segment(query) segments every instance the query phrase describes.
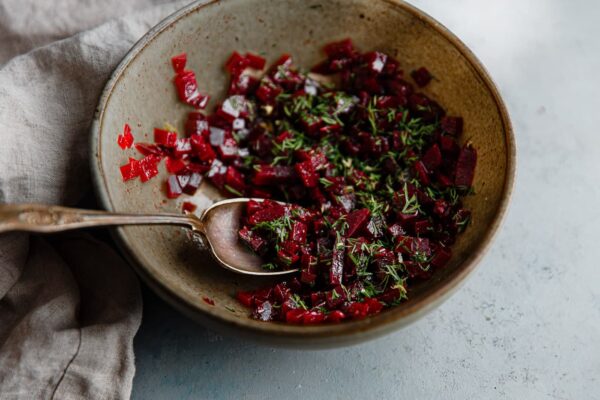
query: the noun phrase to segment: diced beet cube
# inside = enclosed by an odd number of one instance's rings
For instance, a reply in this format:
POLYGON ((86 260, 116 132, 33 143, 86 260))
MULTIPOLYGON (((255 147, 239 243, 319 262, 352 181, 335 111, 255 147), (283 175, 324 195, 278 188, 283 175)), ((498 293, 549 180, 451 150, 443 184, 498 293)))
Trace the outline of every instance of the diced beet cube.
POLYGON ((367 310, 368 315, 373 315, 379 313, 383 308, 383 304, 376 299, 374 298, 368 298, 364 300, 364 302, 368 308, 368 312, 367 310))
POLYGON ((222 118, 230 123, 232 123, 236 119, 247 114, 247 102, 245 97, 241 95, 234 95, 227 98, 217 110, 217 114, 222 118))
POLYGON ((352 40, 348 38, 338 42, 333 42, 326 45, 323 49, 329 59, 346 58, 351 58, 355 57, 357 53, 354 47, 352 40))
POLYGON ((275 99, 283 90, 275 84, 269 77, 264 77, 261 81, 258 88, 255 93, 256 97, 264 103, 271 104, 275 99))
POLYGON ((240 238, 251 250, 260 255, 264 254, 266 250, 268 245, 267 241, 256 232, 252 231, 251 229, 245 226, 238 233, 240 238))
POLYGON ((167 157, 165 164, 167 171, 174 174, 179 172, 185 168, 186 168, 186 164, 180 159, 171 157, 167 157))
POLYGON ((252 179, 252 183, 259 186, 274 185, 288 183, 296 176, 294 168, 291 166, 281 166, 277 165, 275 166, 261 165, 260 170, 256 171, 252 179))
POLYGON ((176 142, 174 149, 174 153, 175 157, 180 158, 183 156, 192 152, 192 147, 191 142, 189 138, 179 138, 176 142))
POLYGON ((227 61, 225 67, 230 74, 235 75, 240 74, 243 70, 249 66, 249 62, 248 58, 243 56, 237 52, 234 51, 227 61))
POLYGON ((300 280, 301 282, 309 285, 313 285, 316 281, 317 275, 304 270, 302 270, 300 276, 300 280))
POLYGON ((197 205, 191 202, 187 202, 187 201, 182 203, 182 211, 185 213, 192 213, 197 209, 197 205))
POLYGON ((248 65, 249 67, 254 69, 261 70, 265 67, 266 62, 265 58, 261 57, 261 56, 251 53, 246 53, 246 60, 248 61, 248 65))
POLYGON ((216 146, 217 151, 221 160, 226 161, 234 159, 238 156, 238 151, 239 149, 237 141, 232 137, 226 137, 221 145, 216 146))
POLYGON ((152 155, 159 156, 157 157, 162 157, 164 154, 163 150, 156 145, 149 144, 143 143, 136 143, 135 146, 136 150, 145 156, 152 155))
POLYGON ((186 184, 186 185, 182 187, 183 192, 189 195, 191 195, 195 194, 201 183, 203 178, 201 174, 195 172, 189 175, 189 179, 186 184))
POLYGON ((266 199, 272 198, 272 193, 266 190, 254 187, 250 187, 250 196, 255 198, 266 199))
POLYGON ((426 186, 430 184, 430 181, 427 169, 422 161, 418 161, 414 163, 413 168, 414 168, 418 178, 421 183, 426 186))
POLYGON ((459 147, 454 138, 449 136, 441 136, 439 140, 440 142, 441 151, 445 154, 451 156, 456 155, 459 151, 459 147))
POLYGON ((442 174, 437 174, 436 176, 439 184, 443 187, 449 187, 453 185, 453 183, 450 178, 442 174))
POLYGON ((345 239, 340 237, 340 240, 335 243, 333 248, 331 265, 329 273, 329 283, 333 286, 339 286, 342 282, 342 278, 344 262, 345 252, 345 239))
POLYGON ((433 209, 433 212, 440 217, 445 217, 447 216, 450 209, 450 206, 448 202, 442 199, 439 199, 435 201, 433 209))
POLYGON ((443 267, 447 264, 451 257, 451 249, 447 247, 443 246, 438 246, 431 261, 431 265, 432 265, 437 268, 441 268, 443 267))
POLYGON ((247 307, 253 307, 254 305, 254 295, 252 292, 244 291, 238 291, 236 294, 236 299, 243 305, 247 307))
POLYGON ((429 84, 432 78, 432 76, 428 70, 424 67, 420 67, 420 68, 411 72, 411 76, 415 82, 419 87, 423 87, 429 84))
POLYGON ((277 253, 277 260, 279 264, 286 268, 289 268, 293 266, 299 259, 299 258, 298 254, 291 254, 284 250, 279 250, 277 253))
POLYGON ((342 311, 338 310, 334 310, 327 314, 325 318, 326 322, 336 323, 340 322, 346 318, 345 314, 342 311))
POLYGON ((198 135, 207 136, 209 133, 209 123, 206 119, 204 115, 198 112, 192 112, 188 114, 188 119, 185 126, 185 131, 188 136, 198 135))
POLYGON ((280 205, 278 206, 273 206, 261 209, 253 214, 248 220, 249 224, 253 226, 259 223, 271 221, 283 217, 285 214, 285 208, 280 205))
POLYGON ((348 306, 346 310, 352 319, 363 319, 367 317, 369 308, 367 304, 362 303, 358 302, 353 302, 348 305, 348 306))
POLYGON ((306 325, 318 324, 319 323, 323 322, 325 319, 325 314, 319 311, 308 311, 303 315, 303 319, 302 323, 306 325))
POLYGON ((132 135, 130 126, 126 123, 124 126, 124 132, 118 136, 118 141, 117 139, 118 144, 123 150, 129 148, 133 145, 134 139, 133 135, 132 135))
POLYGON ((140 175, 140 165, 139 161, 133 158, 129 158, 129 163, 120 167, 120 171, 124 182, 135 178, 140 175))
POLYGON ((175 147, 177 139, 177 132, 171 132, 166 130, 155 128, 154 131, 154 139, 155 143, 162 145, 166 147, 175 147))
POLYGON ((387 290, 382 294, 378 296, 378 300, 388 304, 388 305, 400 299, 402 295, 401 291, 397 288, 393 288, 387 290))
POLYGON ((454 136, 458 136, 462 133, 463 129, 463 117, 457 117, 443 116, 440 122, 440 125, 443 131, 450 135, 454 136))
POLYGON ((182 53, 180 54, 172 57, 171 60, 173 68, 176 73, 182 72, 185 68, 187 61, 187 57, 186 53, 182 53))
POLYGON ((158 170, 157 165, 160 160, 160 158, 152 154, 150 154, 145 157, 139 161, 140 169, 140 178, 143 183, 147 181, 158 174, 158 170))
POLYGON ((476 163, 477 159, 477 155, 475 150, 472 146, 466 145, 461 150, 456 164, 455 173, 455 185, 461 187, 470 187, 472 184, 474 176, 476 163))
POLYGON ((429 220, 423 219, 422 220, 418 220, 413 222, 413 229, 416 234, 422 234, 426 233, 430 230, 431 226, 431 224, 429 220))
POLYGON ((195 73, 192 71, 183 70, 185 71, 178 72, 174 80, 180 100, 188 104, 201 109, 205 108, 209 100, 209 96, 203 95, 198 91, 198 88, 195 73))
POLYGON ((405 261, 404 264, 406 270, 408 274, 409 278, 413 278, 428 279, 430 276, 430 272, 422 268, 418 263, 411 261, 405 261))
POLYGON ((304 162, 297 163, 294 168, 300 179, 302 183, 305 187, 313 187, 317 186, 319 177, 315 170, 311 161, 302 161, 304 162))
POLYGON ((246 215, 249 217, 253 215, 256 212, 264 208, 263 203, 258 201, 253 200, 249 200, 246 204, 246 215))
POLYGON ((347 215, 346 220, 348 227, 346 234, 347 237, 353 237, 363 230, 368 222, 370 215, 370 211, 367 209, 360 209, 354 211, 347 215))
POLYGON ((292 226, 290 235, 290 239, 294 242, 295 242, 299 244, 303 244, 306 242, 307 234, 307 227, 305 223, 298 221, 297 221, 292 224, 292 226))
POLYGON ((442 161, 442 157, 440 149, 438 144, 434 144, 426 151, 421 160, 428 170, 432 171, 440 165, 442 161))
POLYGON ((255 78, 251 76, 244 74, 240 74, 238 75, 233 75, 231 78, 230 85, 228 90, 228 94, 231 95, 239 94, 240 95, 246 95, 253 92, 260 82, 255 78))
POLYGON ((228 166, 225 178, 226 188, 229 186, 231 192, 239 196, 243 196, 245 192, 246 187, 243 174, 234 167, 228 166))
POLYGON ((167 197, 171 199, 179 197, 182 193, 182 189, 179 184, 176 175, 172 175, 168 177, 167 182, 167 197))
POLYGON ((300 324, 303 322, 304 316, 309 311, 300 308, 287 311, 285 318, 286 322, 286 323, 295 324, 300 324))
POLYGON ((192 137, 191 141, 192 147, 199 159, 206 162, 212 162, 216 158, 216 154, 211 145, 203 140, 199 140, 194 137, 192 137))
POLYGON ((367 53, 363 56, 368 69, 373 73, 380 74, 383 70, 387 61, 387 55, 383 53, 374 51, 367 53))
POLYGON ((386 224, 384 218, 379 215, 372 215, 370 219, 368 220, 367 224, 363 230, 366 236, 374 239, 382 237, 384 233, 386 224))
POLYGON ((209 140, 211 145, 216 147, 224 143, 226 137, 229 137, 229 134, 223 129, 216 127, 210 127, 209 130, 209 140))

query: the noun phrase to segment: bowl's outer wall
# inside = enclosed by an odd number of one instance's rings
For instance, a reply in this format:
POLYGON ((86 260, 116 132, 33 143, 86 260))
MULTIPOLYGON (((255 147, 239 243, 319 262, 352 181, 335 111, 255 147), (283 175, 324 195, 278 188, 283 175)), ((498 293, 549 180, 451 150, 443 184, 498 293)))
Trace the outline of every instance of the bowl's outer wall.
MULTIPOLYGON (((116 71, 101 101, 93 128, 94 169, 98 191, 106 209, 135 212, 179 211, 181 201, 165 201, 163 182, 166 174, 162 165, 160 175, 148 183, 122 182, 118 166, 126 163, 129 156, 137 156, 134 150, 123 151, 116 145, 116 138, 125 123, 130 124, 137 142, 152 142, 152 129, 168 122, 182 131, 189 108, 177 100, 172 81, 171 56, 183 52, 188 54, 188 67, 195 70, 201 89, 212 96, 211 107, 223 97, 228 78, 222 66, 232 51, 253 51, 273 60, 283 53, 292 53, 297 64, 308 68, 323 57, 319 49, 327 42, 350 37, 361 50, 381 50, 397 58, 406 72, 425 65, 436 78, 424 91, 445 107, 450 115, 462 115, 465 121, 465 132, 461 140, 471 142, 479 154, 474 186, 476 194, 464 202, 473 212, 472 224, 456 243, 452 263, 432 280, 412 290, 408 303, 369 319, 332 326, 301 327, 259 322, 249 319, 247 310, 237 304, 232 295, 239 288, 257 287, 266 282, 233 274, 219 268, 203 250, 190 244, 189 235, 180 228, 158 227, 131 227, 118 229, 117 235, 143 278, 162 295, 185 312, 216 328, 243 332, 272 342, 277 337, 287 343, 305 343, 313 346, 348 343, 385 332, 405 324, 440 302, 472 270, 497 228, 509 198, 514 170, 514 146, 510 124, 503 105, 489 77, 467 49, 439 24, 403 3, 382 0, 314 1, 221 0, 194 4, 170 17, 140 41, 116 71), (215 301, 215 306, 208 305, 202 297, 209 297, 215 301)), ((203 209, 220 196, 206 183, 193 200, 203 209)))

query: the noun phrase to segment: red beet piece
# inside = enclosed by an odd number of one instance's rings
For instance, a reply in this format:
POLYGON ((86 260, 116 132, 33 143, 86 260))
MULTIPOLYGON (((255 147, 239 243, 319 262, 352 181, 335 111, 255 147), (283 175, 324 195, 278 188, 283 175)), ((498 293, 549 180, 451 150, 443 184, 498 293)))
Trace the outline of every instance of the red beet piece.
POLYGON ((308 188, 317 186, 319 177, 315 170, 311 161, 302 161, 304 162, 297 163, 294 168, 300 179, 303 185, 308 188))
POLYGON ((195 173, 193 173, 189 175, 189 179, 184 187, 182 187, 182 191, 187 194, 190 195, 196 194, 195 193, 201 184, 203 177, 200 173, 193 172, 195 173))
POLYGON ((253 231, 248 227, 244 226, 238 233, 240 238, 249 248, 255 252, 260 255, 264 254, 264 252, 267 248, 267 241, 263 238, 257 233, 253 231))
POLYGON ((275 166, 261 165, 260 170, 256 171, 252 179, 252 183, 256 185, 262 186, 271 185, 276 185, 290 182, 290 181, 296 177, 295 172, 293 167, 289 166, 275 166))
POLYGON ((411 72, 411 76, 415 82, 419 87, 423 87, 429 84, 432 78, 432 76, 428 70, 424 67, 420 67, 420 68, 411 72))
POLYGON ((372 52, 366 53, 363 57, 368 69, 373 73, 380 74, 383 70, 387 61, 387 55, 383 53, 374 51, 376 52, 372 52))
POLYGON ((225 67, 230 74, 235 75, 240 74, 243 70, 249 66, 249 62, 248 58, 243 56, 237 52, 235 50, 227 61, 225 67))
POLYGON ((154 155, 160 158, 164 155, 164 152, 159 146, 150 144, 142 143, 136 143, 135 146, 136 150, 145 156, 152 155, 154 155))
POLYGON ((283 206, 279 205, 274 205, 267 208, 262 209, 253 214, 248 220, 249 224, 253 226, 261 222, 266 222, 274 220, 283 217, 285 214, 285 210, 283 206))
POLYGON ((155 143, 166 147, 171 148, 175 147, 177 140, 177 132, 171 132, 166 130, 155 128, 154 131, 154 141, 155 143))
POLYGON ((187 57, 186 53, 182 53, 180 54, 175 56, 171 58, 172 65, 175 72, 177 73, 182 72, 185 68, 187 61, 187 57))
POLYGON ((168 177, 166 187, 167 185, 167 197, 171 199, 173 199, 179 197, 182 193, 182 189, 179 184, 176 175, 172 175, 168 177))
POLYGON ((326 45, 323 50, 330 59, 349 58, 355 57, 357 53, 354 47, 352 40, 348 38, 338 42, 333 42, 326 45))
POLYGON ((225 178, 226 185, 225 187, 231 192, 236 195, 241 196, 245 193, 246 187, 243 174, 234 167, 228 166, 225 178))
POLYGON ((458 136, 462 133, 463 129, 463 117, 457 117, 443 116, 440 122, 440 125, 443 131, 450 135, 454 136, 458 136))
POLYGON ((187 202, 183 202, 182 207, 182 211, 185 213, 190 212, 188 213, 192 213, 198 208, 196 207, 198 206, 193 203, 189 202, 185 201, 187 202))
POLYGON ((221 160, 226 161, 230 161, 238 157, 238 151, 239 149, 237 141, 232 137, 226 137, 222 144, 216 146, 217 151, 221 160))
POLYGON ((171 157, 167 157, 165 164, 167 171, 170 173, 176 174, 186 168, 186 164, 180 159, 171 157))
POLYGON ((413 166, 417 175, 418 178, 421 183, 426 186, 430 184, 430 181, 427 169, 422 161, 417 161, 413 166))
POLYGON ((203 301, 210 305, 214 306, 215 304, 214 300, 210 299, 212 298, 206 297, 202 297, 203 301))
POLYGON ((241 95, 233 95, 224 100, 221 106, 217 110, 217 115, 219 116, 231 124, 236 118, 247 115, 247 103, 245 97, 241 95))
POLYGON ((434 144, 426 151, 421 160, 427 169, 432 171, 436 169, 440 165, 442 161, 442 155, 438 144, 434 144))
POLYGON ((204 109, 208 102, 209 96, 201 94, 198 90, 198 87, 194 71, 183 70, 185 71, 178 72, 175 78, 174 82, 177 89, 180 100, 187 104, 200 109, 204 109))
POLYGON ((287 323, 294 324, 300 324, 303 322, 303 318, 306 313, 309 311, 299 308, 298 309, 288 310, 285 316, 285 320, 287 323))
POLYGON ((147 181, 158 174, 158 170, 157 165, 160 160, 160 158, 152 154, 150 154, 139 161, 140 169, 140 178, 143 183, 147 181))
POLYGON ((195 150, 196 154, 201 161, 212 162, 217 156, 215 152, 209 143, 207 143, 203 140, 198 140, 193 137, 191 140, 192 148, 195 150))
POLYGON ((253 293, 246 291, 238 291, 236 294, 236 299, 243 305, 247 307, 253 307, 254 305, 255 298, 253 293))
POLYGON ((332 254, 332 258, 331 265, 329 273, 329 283, 333 286, 339 286, 342 282, 342 277, 344 264, 345 250, 345 238, 340 238, 334 245, 332 254))
POLYGON ((189 138, 179 138, 176 142, 173 152, 174 152, 175 157, 180 158, 187 154, 193 153, 192 152, 192 147, 191 142, 189 138))
POLYGON ((436 250, 433 258, 431 261, 431 265, 432 265, 437 268, 441 268, 445 266, 447 264, 451 257, 451 249, 447 247, 442 246, 438 246, 436 250))
POLYGON ((307 235, 308 229, 307 231, 307 226, 304 222, 297 221, 292 224, 292 226, 290 235, 290 239, 295 242, 299 244, 304 244, 306 241, 307 235))
POLYGON ((223 189, 225 182, 225 175, 227 171, 227 167, 218 159, 214 159, 212 163, 210 169, 206 175, 217 188, 223 189))
POLYGON ((326 315, 325 320, 326 322, 337 323, 341 322, 342 321, 346 318, 346 316, 342 311, 338 310, 333 310, 328 314, 326 315))
POLYGON ((131 128, 128 124, 124 124, 124 132, 118 136, 118 141, 117 139, 118 144, 122 149, 126 149, 131 147, 134 141, 134 138, 131 132, 131 128))
POLYGON ((324 321, 325 319, 325 314, 319 311, 307 311, 303 316, 303 324, 306 325, 318 324, 324 321))
POLYGON ((258 88, 255 93, 256 97, 264 103, 268 104, 273 103, 276 97, 282 92, 282 88, 276 85, 270 77, 264 77, 261 81, 258 88))
POLYGON ((265 67, 266 62, 265 58, 262 57, 258 55, 251 53, 246 53, 246 58, 249 67, 254 69, 261 70, 265 67))
POLYGON ((188 114, 188 119, 185 126, 185 131, 188 136, 198 135, 207 136, 209 132, 209 124, 204 115, 199 112, 192 112, 188 114))
POLYGON ((455 173, 455 185, 461 187, 471 187, 473 181, 475 170, 476 163, 477 159, 477 155, 475 150, 472 146, 466 145, 461 150, 456 164, 455 173))
POLYGON ((370 211, 367 209, 360 209, 352 212, 346 217, 346 221, 348 225, 348 228, 345 234, 348 237, 354 237, 364 229, 369 220, 370 215, 370 211))
POLYGON ((129 158, 129 163, 120 167, 120 171, 124 182, 135 178, 140 175, 140 162, 133 158, 129 158))

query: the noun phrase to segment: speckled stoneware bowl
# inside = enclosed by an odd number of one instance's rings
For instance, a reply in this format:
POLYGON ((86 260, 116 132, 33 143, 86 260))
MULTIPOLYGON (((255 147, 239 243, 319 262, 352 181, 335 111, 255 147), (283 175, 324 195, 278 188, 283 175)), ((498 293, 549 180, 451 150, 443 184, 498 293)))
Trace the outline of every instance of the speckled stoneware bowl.
MULTIPOLYGON (((309 67, 323 57, 320 48, 330 41, 351 37, 361 50, 381 50, 395 56, 406 70, 426 65, 436 78, 424 91, 440 102, 452 114, 462 115, 466 123, 462 141, 472 141, 479 155, 474 186, 477 195, 468 198, 465 205, 473 211, 473 223, 458 240, 450 265, 431 280, 410 290, 410 299, 402 305, 367 319, 334 325, 298 326, 261 322, 250 319, 248 310, 238 304, 233 296, 236 290, 256 288, 269 282, 231 273, 219 267, 180 227, 130 227, 117 229, 115 237, 142 279, 162 297, 187 315, 216 330, 276 344, 311 347, 337 346, 362 341, 397 329, 420 317, 446 299, 473 270, 489 245, 507 208, 515 169, 515 147, 508 115, 496 88, 480 63, 456 37, 436 21, 406 3, 389 0, 223 0, 197 2, 168 17, 139 41, 121 63, 108 83, 99 104, 92 131, 92 166, 98 195, 105 208, 114 211, 148 212, 181 210, 181 200, 165 200, 163 184, 166 173, 162 165, 160 176, 143 185, 139 181, 123 183, 118 169, 135 151, 121 151, 115 140, 125 123, 131 124, 137 141, 152 141, 152 128, 169 122, 181 130, 189 108, 177 100, 172 81, 171 56, 187 51, 189 67, 196 71, 200 86, 217 100, 223 96, 228 78, 221 66, 233 50, 264 53, 271 62, 283 52, 291 52, 300 66, 309 67), (203 297, 214 299, 214 307, 203 301, 203 297)), ((202 209, 218 198, 218 193, 206 182, 193 199, 202 209)))

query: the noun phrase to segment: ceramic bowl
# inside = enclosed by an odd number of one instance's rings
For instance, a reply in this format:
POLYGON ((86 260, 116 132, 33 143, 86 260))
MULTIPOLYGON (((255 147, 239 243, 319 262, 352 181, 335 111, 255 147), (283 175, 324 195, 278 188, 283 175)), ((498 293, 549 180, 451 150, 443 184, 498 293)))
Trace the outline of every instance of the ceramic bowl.
MULTIPOLYGON (((316 347, 338 346, 365 340, 402 327, 440 304, 471 273, 489 245, 507 208, 515 169, 515 147, 508 115, 497 89, 481 64, 462 42, 435 20, 405 2, 389 0, 221 0, 196 2, 168 17, 148 33, 134 46, 115 71, 102 96, 93 125, 92 160, 96 189, 102 204, 108 210, 126 212, 181 211, 180 201, 166 200, 163 184, 166 173, 162 165, 160 176, 145 184, 138 182, 122 182, 118 167, 127 162, 128 156, 136 156, 134 150, 122 151, 115 141, 126 122, 131 126, 137 141, 152 141, 152 128, 168 122, 182 131, 188 108, 176 99, 170 57, 182 52, 188 53, 188 67, 196 71, 200 87, 217 101, 223 96, 228 78, 223 69, 224 62, 233 50, 258 52, 272 61, 284 52, 291 52, 299 65, 308 68, 322 58, 321 47, 328 42, 350 37, 360 50, 380 50, 397 57, 405 71, 426 65, 436 78, 424 92, 437 100, 452 114, 464 116, 465 132, 460 140, 472 142, 479 156, 474 185, 477 194, 466 199, 466 206, 473 211, 472 224, 456 243, 451 264, 427 282, 411 288, 408 302, 370 318, 333 325, 299 326, 260 322, 250 318, 248 310, 238 304, 233 296, 237 289, 253 289, 269 283, 264 280, 237 275, 218 267, 206 252, 180 227, 128 227, 115 230, 116 239, 142 279, 164 299, 189 316, 216 330, 252 338, 277 345, 316 347), (214 300, 214 306, 204 302, 204 296, 214 300)), ((221 196, 206 182, 193 198, 200 211, 221 196)))

